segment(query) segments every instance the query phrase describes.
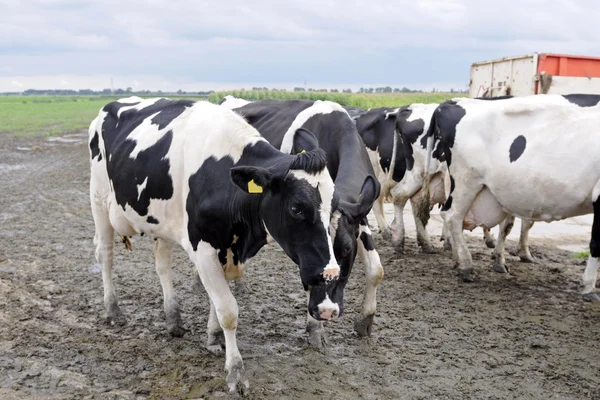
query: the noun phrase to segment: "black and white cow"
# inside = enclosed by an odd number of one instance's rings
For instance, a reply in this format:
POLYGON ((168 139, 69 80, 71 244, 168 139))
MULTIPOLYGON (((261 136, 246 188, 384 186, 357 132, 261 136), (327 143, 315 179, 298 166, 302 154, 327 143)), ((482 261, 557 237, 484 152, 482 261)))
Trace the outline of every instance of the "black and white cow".
MULTIPOLYGON (((433 114, 438 105, 432 104, 414 104, 399 109, 396 118, 396 134, 394 145, 400 142, 403 149, 396 152, 404 155, 405 159, 406 170, 402 181, 391 189, 391 195, 395 202, 402 207, 410 197, 412 203, 416 221, 418 241, 428 243, 427 233, 423 225, 427 220, 431 207, 436 204, 444 204, 451 190, 452 184, 446 163, 440 162, 436 159, 428 159, 426 150, 427 132, 433 114), (426 174, 428 181, 429 201, 424 199, 422 190, 426 174), (424 231, 420 235, 419 228, 424 231)), ((508 272, 504 255, 504 244, 514 222, 514 216, 510 215, 503 229, 500 229, 498 242, 494 243, 490 230, 490 226, 483 224, 484 236, 487 245, 494 248, 494 261, 491 268, 495 271, 502 273, 508 272)), ((532 221, 522 219, 518 254, 521 261, 530 263, 534 262, 529 249, 528 242, 529 230, 534 225, 532 221)), ((472 230, 481 225, 474 219, 472 214, 467 214, 465 218, 464 229, 472 230)), ((450 250, 450 236, 444 221, 442 235, 444 239, 444 247, 450 250)), ((484 100, 498 100, 499 98, 491 99, 484 100)))
MULTIPOLYGON (((417 234, 417 242, 425 253, 433 251, 426 228, 426 222, 419 213, 420 195, 423 179, 425 153, 412 155, 412 146, 415 142, 404 144, 396 138, 395 132, 398 126, 405 129, 412 140, 425 134, 432 114, 438 104, 412 104, 414 105, 398 108, 373 108, 355 118, 358 130, 366 145, 374 169, 382 187, 380 196, 374 204, 373 211, 380 231, 385 238, 391 237, 394 247, 401 252, 404 250, 405 232, 403 213, 406 203, 410 198, 417 234), (394 218, 390 228, 385 218, 383 205, 386 200, 394 203, 394 218), (410 168, 406 169, 408 161, 410 168)), ((432 185, 437 184, 437 189, 430 200, 430 206, 445 202, 444 184, 444 166, 440 166, 432 181, 432 185)), ((484 239, 488 247, 493 248, 496 244, 494 238, 489 229, 484 228, 484 239)), ((415 153, 419 152, 419 148, 415 148, 415 153)))
MULTIPOLYGON (((293 132, 300 128, 307 128, 317 137, 320 147, 326 152, 328 169, 336 185, 336 193, 340 196, 339 206, 332 215, 331 224, 331 233, 336 260, 341 266, 341 281, 345 282, 348 278, 357 253, 364 264, 367 283, 361 313, 354 325, 357 333, 362 336, 370 335, 376 307, 376 290, 383 277, 383 269, 367 223, 367 216, 380 190, 379 184, 375 178, 363 143, 352 120, 341 105, 328 101, 282 100, 267 100, 248 102, 240 107, 241 99, 229 98, 220 103, 224 107, 231 107, 248 121, 275 147, 286 153, 298 153, 305 149, 293 145, 293 132)), ((319 347, 324 343, 324 333, 322 324, 308 315, 307 328, 310 343, 319 347)))
POLYGON ((344 283, 334 253, 330 232, 330 215, 338 206, 338 200, 334 195, 334 184, 326 167, 325 152, 319 148, 316 138, 307 130, 297 129, 289 135, 292 145, 307 151, 296 156, 282 153, 271 145, 240 116, 228 109, 205 102, 131 97, 107 104, 89 126, 89 144, 91 163, 90 197, 95 229, 96 258, 102 267, 104 299, 108 320, 117 323, 123 322, 113 284, 113 237, 115 230, 129 246, 129 237, 138 233, 145 233, 155 238, 156 269, 163 289, 165 314, 169 331, 177 337, 184 332, 173 288, 171 269, 173 246, 177 244, 183 247, 193 262, 210 299, 207 348, 213 352, 220 352, 224 344, 226 353, 227 385, 234 391, 240 382, 247 388, 243 362, 236 343, 238 307, 226 281, 242 276, 245 262, 266 245, 268 233, 299 267, 302 284, 310 290, 308 313, 317 320, 333 320, 341 314, 344 283))
POLYGON ((600 142, 597 137, 600 133, 600 95, 533 95, 489 102, 473 99, 457 99, 443 103, 436 109, 428 130, 427 151, 434 159, 447 163, 452 182, 452 190, 441 212, 452 239, 453 256, 463 280, 472 281, 475 277, 472 258, 462 235, 465 218, 470 211, 478 225, 493 226, 502 222, 509 214, 535 221, 553 221, 575 216, 594 213, 590 245, 590 255, 583 277, 583 295, 586 300, 600 301, 600 296, 595 289, 600 253, 600 142))

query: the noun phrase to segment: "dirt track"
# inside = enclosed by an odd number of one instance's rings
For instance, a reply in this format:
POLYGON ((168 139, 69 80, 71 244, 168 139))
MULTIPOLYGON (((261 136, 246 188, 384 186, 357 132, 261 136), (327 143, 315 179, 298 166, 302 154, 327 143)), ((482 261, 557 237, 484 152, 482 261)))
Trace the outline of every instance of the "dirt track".
MULTIPOLYGON (((378 294, 378 311, 371 339, 358 339, 351 326, 362 299, 364 275, 358 260, 346 292, 346 312, 340 320, 326 325, 330 347, 322 353, 305 344, 305 298, 295 266, 274 246, 266 246, 248 265, 247 280, 251 293, 239 296, 240 316, 238 342, 251 386, 248 398, 351 399, 471 399, 600 399, 598 359, 600 352, 600 306, 580 300, 581 261, 547 243, 532 240, 533 255, 541 260, 537 265, 521 264, 516 257, 506 257, 512 268, 510 277, 490 272, 490 252, 480 240, 468 239, 478 266, 478 282, 464 285, 454 275, 450 254, 421 255, 414 240, 407 240, 407 255, 398 255, 377 235, 376 242, 386 273, 378 294)), ((180 339, 171 339, 165 330, 161 288, 154 267, 150 237, 134 237, 132 253, 121 244, 115 247, 116 286, 120 304, 129 322, 124 328, 104 325, 101 275, 95 265, 92 242, 94 231, 88 196, 88 155, 85 143, 48 142, 41 138, 16 139, 0 134, 0 399, 52 398, 139 399, 225 397, 224 359, 210 355, 204 348, 208 303, 207 295, 198 296, 192 289, 191 264, 180 249, 175 255, 175 284, 185 325, 191 331, 180 339)))

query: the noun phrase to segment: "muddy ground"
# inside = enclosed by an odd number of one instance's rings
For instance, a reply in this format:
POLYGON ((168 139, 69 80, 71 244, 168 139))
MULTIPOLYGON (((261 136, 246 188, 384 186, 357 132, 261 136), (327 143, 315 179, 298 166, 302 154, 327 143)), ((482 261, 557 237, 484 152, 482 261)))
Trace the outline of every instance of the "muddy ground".
MULTIPOLYGON (((248 265, 247 277, 250 293, 238 297, 240 316, 238 342, 251 385, 248 398, 351 399, 569 399, 600 398, 599 356, 600 352, 600 306, 582 301, 579 293, 582 262, 554 246, 557 242, 532 241, 533 254, 541 260, 537 265, 521 264, 515 256, 507 257, 513 273, 505 276, 490 272, 490 253, 481 240, 468 239, 478 266, 478 281, 470 284, 458 282, 449 253, 421 255, 414 240, 408 240, 406 255, 398 255, 377 235, 376 242, 386 272, 378 294, 378 310, 371 339, 360 339, 351 327, 362 300, 364 273, 358 260, 346 292, 346 312, 340 320, 327 324, 329 348, 323 352, 308 347, 305 340, 305 298, 295 266, 273 244, 262 249, 248 265)), ((177 340, 166 334, 160 284, 154 269, 151 237, 136 237, 130 253, 122 244, 116 245, 116 289, 129 324, 121 328, 104 325, 101 275, 95 264, 92 241, 94 230, 88 195, 88 155, 85 142, 50 142, 42 138, 14 138, 0 134, 0 399, 81 399, 173 399, 226 397, 224 359, 210 355, 204 348, 209 299, 192 291, 192 265, 180 249, 175 256, 175 284, 188 334, 177 340)))

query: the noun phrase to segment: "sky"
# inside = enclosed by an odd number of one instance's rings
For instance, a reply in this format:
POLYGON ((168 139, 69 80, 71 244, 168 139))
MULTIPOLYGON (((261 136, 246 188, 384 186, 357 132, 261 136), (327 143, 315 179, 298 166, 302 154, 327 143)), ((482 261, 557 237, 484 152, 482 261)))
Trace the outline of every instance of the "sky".
POLYGON ((195 0, 0 0, 0 91, 21 91, 27 89, 103 89, 112 87, 172 91, 197 91, 260 87, 292 89, 295 85, 319 88, 350 88, 387 86, 427 90, 467 89, 470 66, 473 62, 537 52, 553 52, 600 57, 600 2, 596 0, 396 0, 340 1, 318 0, 195 0))

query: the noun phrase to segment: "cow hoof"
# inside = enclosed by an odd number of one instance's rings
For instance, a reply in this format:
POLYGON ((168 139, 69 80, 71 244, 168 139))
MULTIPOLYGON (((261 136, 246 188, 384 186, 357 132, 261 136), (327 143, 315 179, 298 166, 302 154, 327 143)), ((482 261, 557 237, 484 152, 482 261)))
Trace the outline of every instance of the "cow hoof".
POLYGON ((424 254, 437 254, 437 252, 433 247, 429 246, 424 246, 421 248, 421 252, 424 254))
POLYGON ((116 302, 108 307, 107 316, 104 322, 108 325, 115 326, 113 325, 119 326, 123 326, 127 324, 127 321, 121 310, 116 302))
POLYGON ((526 254, 522 255, 519 255, 520 261, 524 263, 535 263, 536 261, 537 260, 530 255, 526 254))
POLYGON ((496 246, 496 240, 494 239, 487 239, 486 238, 485 243, 487 247, 487 248, 494 249, 496 246))
POLYGON ((403 240, 399 240, 401 241, 394 242, 392 243, 395 251, 401 254, 404 254, 405 245, 405 241, 403 240))
POLYGON ((168 326, 168 331, 172 337, 180 338, 184 336, 188 331, 184 328, 180 326, 176 325, 170 325, 172 326, 168 326))
POLYGON ((452 250, 452 245, 450 241, 448 240, 444 240, 444 250, 452 250))
POLYGON ((208 335, 208 339, 206 345, 206 349, 212 354, 216 356, 220 356, 223 354, 225 347, 225 342, 224 335, 223 331, 218 331, 208 335))
POLYGON ((392 231, 388 228, 381 231, 382 238, 386 240, 390 240, 392 236, 391 232, 392 231))
POLYGON ((374 314, 370 314, 372 315, 363 316, 356 321, 355 320, 354 326, 355 330, 360 337, 364 337, 371 336, 374 314))
POLYGON ((170 333, 172 337, 183 337, 187 330, 183 328, 183 323, 179 312, 178 307, 172 307, 166 314, 166 323, 168 332, 170 333))
POLYGON ((234 366, 230 368, 226 380, 230 393, 238 393, 243 396, 249 388, 249 382, 245 375, 245 370, 242 362, 240 359, 234 366))
POLYGON ((457 273, 460 277, 463 282, 474 282, 476 277, 474 269, 471 267, 472 268, 460 269, 459 269, 457 273))
POLYGON ((589 292, 591 293, 586 293, 582 295, 582 296, 585 301, 592 302, 596 302, 594 303, 600 302, 600 293, 598 292, 589 292))
POLYGON ((501 263, 497 262, 494 262, 492 266, 492 270, 495 272, 500 273, 508 273, 509 271, 509 270, 506 264, 501 263))
POLYGON ((107 316, 105 320, 105 324, 112 326, 124 326, 128 323, 127 322, 126 318, 122 315, 117 315, 119 316, 107 316))
POLYGON ((246 295, 250 293, 250 291, 247 284, 246 284, 245 280, 239 279, 241 280, 235 280, 234 282, 234 286, 235 296, 241 296, 246 295))

